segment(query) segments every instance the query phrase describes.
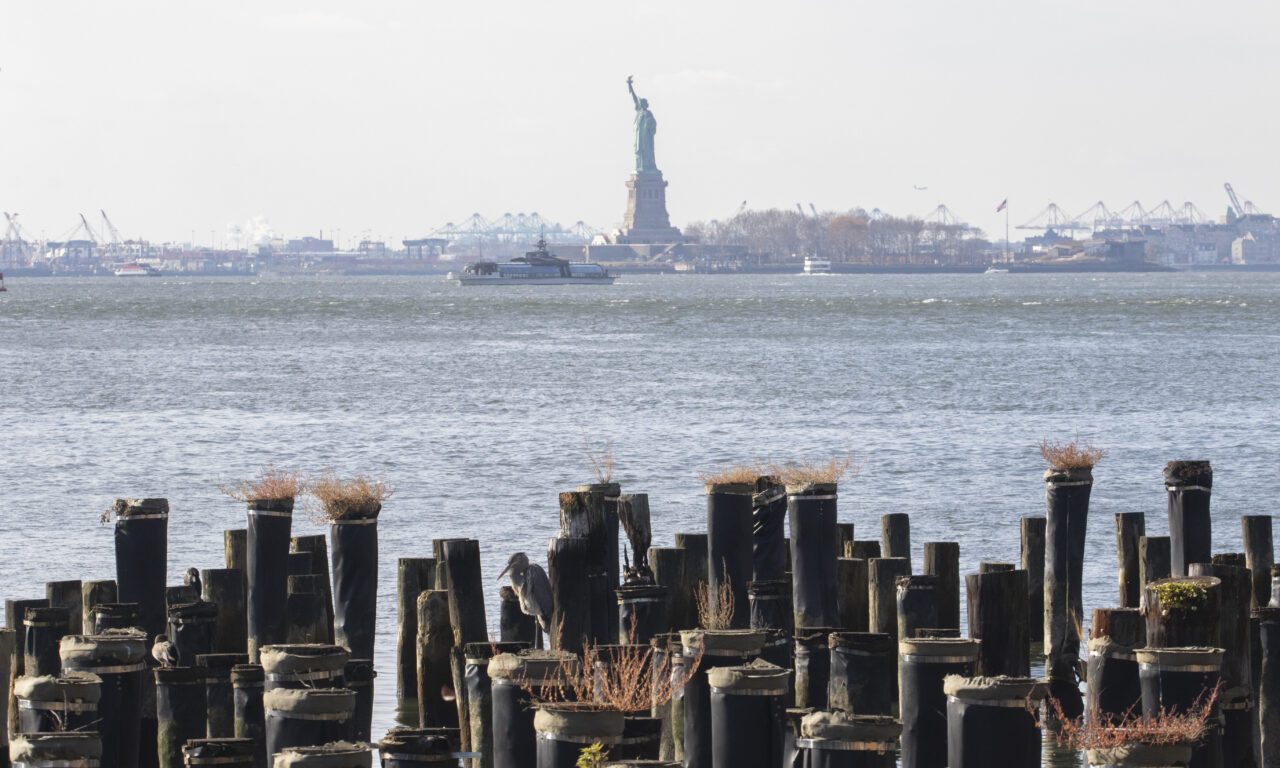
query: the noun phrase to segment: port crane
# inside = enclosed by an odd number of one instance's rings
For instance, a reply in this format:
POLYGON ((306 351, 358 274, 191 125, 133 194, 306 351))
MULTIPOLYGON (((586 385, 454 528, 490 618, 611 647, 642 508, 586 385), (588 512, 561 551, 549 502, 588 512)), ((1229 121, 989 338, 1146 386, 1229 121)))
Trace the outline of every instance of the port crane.
POLYGON ((100 209, 100 213, 106 229, 110 236, 112 245, 119 245, 121 242, 121 238, 117 229, 108 217, 104 210, 100 209))

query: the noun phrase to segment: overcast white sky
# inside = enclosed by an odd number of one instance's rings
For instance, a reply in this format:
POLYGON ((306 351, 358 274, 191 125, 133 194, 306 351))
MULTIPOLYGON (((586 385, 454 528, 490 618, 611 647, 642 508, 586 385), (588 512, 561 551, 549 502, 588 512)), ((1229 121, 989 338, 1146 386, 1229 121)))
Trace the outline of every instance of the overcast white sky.
POLYGON ((1276 151, 1279 5, 1273 2, 885 0, 881 2, 751 1, 413 2, 46 2, 7 0, 0 8, 0 210, 17 211, 31 234, 61 237, 85 214, 105 208, 125 236, 206 242, 254 216, 266 216, 278 234, 293 236, 340 229, 345 242, 364 233, 397 241, 469 215, 535 211, 567 225, 579 219, 604 229, 621 222, 630 163, 632 108, 623 82, 630 73, 658 119, 657 159, 669 182, 668 203, 674 223, 731 216, 743 200, 755 207, 879 208, 893 213, 924 215, 940 202, 997 237, 1004 226, 994 207, 1008 195, 1015 225, 1054 200, 1074 214, 1101 198, 1113 207, 1191 200, 1216 217, 1225 209, 1224 180, 1266 210, 1280 209, 1280 168, 1276 151))

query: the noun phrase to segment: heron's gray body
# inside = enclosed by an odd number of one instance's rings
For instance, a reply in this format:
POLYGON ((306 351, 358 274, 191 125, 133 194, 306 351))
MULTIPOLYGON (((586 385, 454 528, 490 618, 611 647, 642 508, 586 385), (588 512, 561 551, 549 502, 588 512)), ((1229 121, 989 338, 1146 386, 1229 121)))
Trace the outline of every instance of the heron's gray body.
POLYGON ((536 563, 531 563, 525 553, 515 553, 510 559, 507 566, 499 577, 508 573, 512 587, 516 593, 522 613, 534 617, 541 631, 550 633, 554 600, 549 579, 544 569, 536 563))

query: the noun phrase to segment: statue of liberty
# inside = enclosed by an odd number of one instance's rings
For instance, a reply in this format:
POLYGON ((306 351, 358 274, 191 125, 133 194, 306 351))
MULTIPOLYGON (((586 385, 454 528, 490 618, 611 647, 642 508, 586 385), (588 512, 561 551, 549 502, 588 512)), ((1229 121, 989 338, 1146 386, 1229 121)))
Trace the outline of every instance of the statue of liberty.
POLYGON ((656 119, 648 107, 647 99, 639 98, 636 94, 633 87, 633 78, 628 76, 627 85, 635 106, 636 112, 634 122, 635 173, 655 173, 659 172, 656 165, 654 143, 657 126, 656 119))

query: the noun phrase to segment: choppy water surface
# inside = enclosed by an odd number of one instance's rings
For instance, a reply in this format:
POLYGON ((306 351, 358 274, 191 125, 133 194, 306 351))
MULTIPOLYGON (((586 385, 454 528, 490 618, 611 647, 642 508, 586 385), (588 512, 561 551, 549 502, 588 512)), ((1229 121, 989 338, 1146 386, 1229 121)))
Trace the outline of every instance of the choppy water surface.
MULTIPOLYGON (((1280 274, 1087 275, 626 277, 613 287, 461 288, 421 279, 13 280, 0 301, 0 447, 5 512, 0 517, 0 593, 9 598, 39 596, 48 579, 113 577, 111 530, 97 519, 114 496, 164 495, 171 501, 169 568, 174 584, 187 566, 220 567, 223 528, 244 526, 243 507, 220 494, 217 486, 252 475, 265 464, 385 475, 398 489, 381 517, 379 680, 375 735, 389 727, 394 700, 394 559, 430 555, 431 538, 469 535, 482 541, 486 579, 495 578, 510 553, 524 549, 540 560, 557 528, 556 492, 591 479, 586 450, 612 440, 623 489, 650 493, 656 544, 669 545, 672 532, 704 526, 699 471, 746 459, 824 458, 853 449, 862 465, 860 476, 841 484, 841 514, 865 538, 877 538, 879 514, 908 510, 917 567, 925 540, 960 540, 965 572, 984 559, 1017 559, 1020 515, 1043 513, 1042 464, 1035 447, 1041 437, 1085 437, 1110 451, 1097 470, 1085 589, 1088 608, 1116 603, 1113 513, 1145 510, 1150 535, 1167 533, 1160 468, 1170 458, 1207 457, 1215 462, 1216 551, 1239 550, 1239 514, 1269 512, 1280 472, 1276 356, 1280 334, 1280 274)), ((320 533, 323 526, 299 516, 295 532, 320 533)), ((495 629, 496 585, 485 600, 495 629)))

